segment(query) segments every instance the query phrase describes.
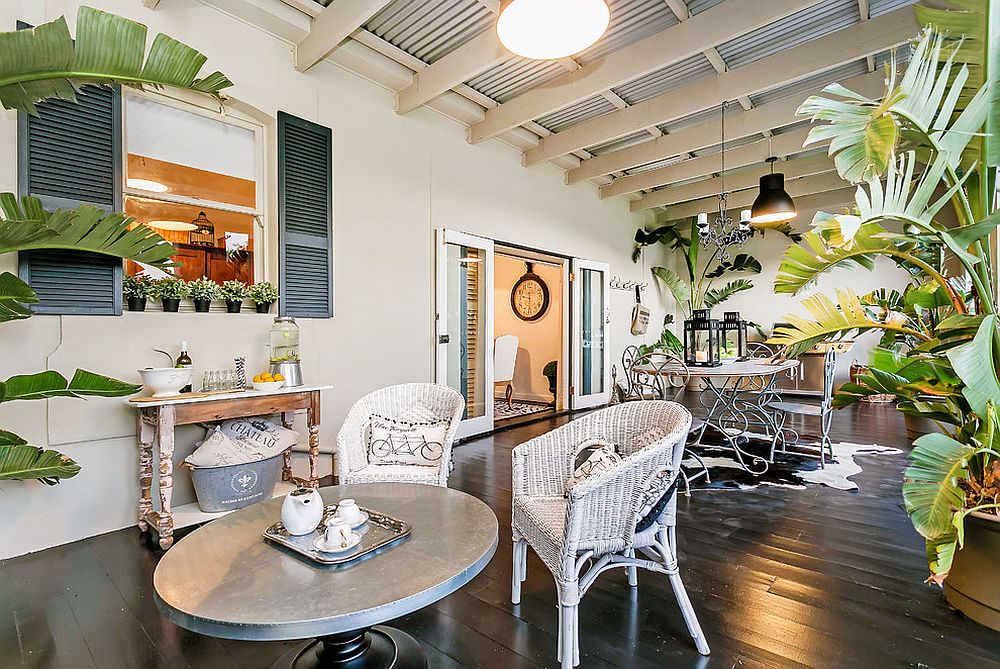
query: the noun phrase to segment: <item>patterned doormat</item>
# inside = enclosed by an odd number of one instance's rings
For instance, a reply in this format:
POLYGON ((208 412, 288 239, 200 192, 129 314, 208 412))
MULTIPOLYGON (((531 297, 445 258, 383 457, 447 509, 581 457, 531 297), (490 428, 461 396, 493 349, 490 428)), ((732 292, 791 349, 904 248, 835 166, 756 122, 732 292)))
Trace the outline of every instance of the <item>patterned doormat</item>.
MULTIPOLYGON (((874 444, 866 445, 839 441, 833 445, 834 461, 827 460, 826 467, 822 469, 819 459, 798 454, 791 450, 785 453, 779 452, 775 454, 775 462, 770 464, 766 472, 758 476, 748 472, 741 468, 732 451, 728 449, 704 445, 695 447, 694 451, 708 468, 710 481, 706 482, 704 475, 691 482, 691 490, 743 490, 765 485, 805 489, 808 484, 817 484, 848 491, 858 489, 858 485, 849 478, 864 470, 856 460, 856 456, 891 455, 902 454, 901 450, 874 444)), ((688 454, 682 465, 689 476, 694 476, 702 470, 699 462, 688 454)), ((744 456, 744 461, 753 466, 752 458, 744 456)))
POLYGON ((498 419, 513 418, 543 412, 551 409, 550 405, 516 401, 509 407, 506 401, 502 399, 495 399, 494 404, 494 418, 498 419))

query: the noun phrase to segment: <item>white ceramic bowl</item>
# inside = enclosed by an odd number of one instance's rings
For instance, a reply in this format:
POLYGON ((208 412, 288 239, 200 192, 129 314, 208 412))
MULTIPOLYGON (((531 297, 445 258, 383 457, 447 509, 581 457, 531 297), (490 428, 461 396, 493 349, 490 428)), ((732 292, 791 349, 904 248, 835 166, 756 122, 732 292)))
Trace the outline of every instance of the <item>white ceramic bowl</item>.
POLYGON ((178 395, 180 390, 191 383, 192 373, 191 368, 171 368, 148 368, 138 370, 145 387, 152 391, 154 397, 164 397, 178 395))
POLYGON ((260 382, 253 382, 253 389, 260 391, 273 391, 278 389, 284 386, 284 381, 260 382))

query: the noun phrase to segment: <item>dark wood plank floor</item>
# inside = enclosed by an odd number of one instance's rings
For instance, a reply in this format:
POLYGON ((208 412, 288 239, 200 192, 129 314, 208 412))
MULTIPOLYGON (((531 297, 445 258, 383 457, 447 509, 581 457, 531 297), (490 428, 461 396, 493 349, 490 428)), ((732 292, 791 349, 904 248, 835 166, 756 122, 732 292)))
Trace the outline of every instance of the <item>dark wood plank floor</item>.
MULTIPOLYGON (((714 653, 707 659, 695 654, 664 578, 641 572, 639 589, 629 589, 620 573, 607 573, 586 595, 580 611, 582 667, 757 668, 860 667, 1000 668, 1000 634, 986 630, 948 609, 939 590, 922 583, 926 571, 923 548, 902 510, 899 482, 904 456, 863 458, 859 493, 844 492, 814 485, 805 490, 767 487, 744 491, 704 491, 682 500, 678 525, 682 574, 714 653)), ((208 668, 267 667, 291 644, 231 642, 197 635, 173 626, 158 613, 150 594, 151 574, 161 553, 148 547, 133 528, 0 563, 0 667, 191 667, 208 668)), ((532 554, 520 606, 509 603, 511 541, 504 528, 497 555, 483 573, 461 591, 395 623, 424 642, 431 667, 554 667, 557 624, 552 577, 532 554)), ((510 519, 510 448, 567 419, 560 417, 465 443, 456 450, 457 467, 450 484, 489 502, 505 527, 510 519)), ((834 429, 837 439, 908 448, 901 417, 890 406, 865 406, 838 413, 834 429)))

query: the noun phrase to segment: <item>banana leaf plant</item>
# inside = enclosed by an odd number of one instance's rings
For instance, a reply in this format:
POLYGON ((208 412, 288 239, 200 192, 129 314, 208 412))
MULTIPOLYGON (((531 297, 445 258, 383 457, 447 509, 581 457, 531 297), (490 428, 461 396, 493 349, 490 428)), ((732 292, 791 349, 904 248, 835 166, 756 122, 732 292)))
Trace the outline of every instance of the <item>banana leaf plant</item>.
POLYGON ((5 108, 36 114, 36 102, 54 98, 74 101, 80 86, 88 84, 120 84, 139 87, 172 87, 193 90, 222 100, 221 91, 233 84, 226 76, 217 71, 200 78, 199 73, 207 59, 204 54, 164 34, 157 34, 146 54, 147 26, 126 18, 83 6, 78 9, 75 40, 71 37, 65 17, 28 29, 0 33, 0 103, 5 108))
MULTIPOLYGON (((161 33, 157 35, 146 53, 147 28, 140 23, 88 7, 79 8, 75 41, 71 36, 64 17, 31 29, 0 33, 0 103, 5 108, 37 115, 37 102, 55 98, 73 101, 80 86, 121 84, 138 87, 172 87, 190 90, 223 100, 221 91, 233 84, 218 71, 198 78, 207 57, 190 47, 161 33)), ((165 239, 125 214, 110 213, 85 205, 72 210, 45 211, 39 199, 24 196, 19 203, 12 193, 0 193, 0 254, 43 249, 68 249, 92 252, 164 268, 170 266, 175 250, 165 239)), ((55 370, 0 379, 0 403, 61 397, 119 397, 136 393, 142 387, 84 370, 77 370, 69 381, 55 370)), ((0 480, 37 480, 50 486, 79 473, 80 466, 64 454, 34 446, 20 436, 0 428, 0 480)), ((34 313, 30 305, 39 302, 36 293, 16 275, 0 272, 0 323, 28 318, 34 313)))
POLYGON ((632 260, 637 261, 643 247, 658 243, 663 244, 680 253, 684 261, 684 277, 668 267, 656 266, 652 268, 652 274, 663 283, 679 304, 683 305, 687 319, 691 317, 694 310, 704 308, 711 309, 741 292, 751 289, 754 284, 745 277, 729 279, 723 286, 717 286, 716 282, 724 277, 737 274, 752 275, 762 272, 761 263, 751 255, 737 252, 731 259, 722 260, 722 249, 715 248, 704 263, 700 261, 702 248, 693 218, 687 234, 681 231, 679 223, 663 226, 651 231, 640 229, 635 234, 636 247, 632 260))
POLYGON ((812 231, 784 254, 774 286, 775 292, 797 294, 833 268, 872 269, 879 259, 888 259, 910 272, 914 282, 903 293, 860 296, 850 289, 836 291, 835 299, 819 292, 803 301, 808 316, 788 316, 788 326, 777 330, 770 341, 793 356, 818 342, 876 330, 893 346, 876 351, 867 374, 839 389, 834 401, 841 408, 867 395, 890 392, 899 398, 899 411, 935 421, 941 430, 916 439, 904 477, 903 500, 913 525, 926 541, 931 580, 942 583, 964 538, 964 518, 973 510, 997 512, 997 500, 989 497, 997 479, 1000 391, 1000 335, 997 324, 991 238, 1000 220, 996 207, 997 166, 1000 161, 1000 137, 996 136, 1000 88, 1000 4, 975 0, 951 0, 951 9, 917 8, 918 17, 927 25, 902 76, 897 76, 895 57, 890 61, 885 95, 871 100, 836 84, 803 104, 798 113, 824 123, 813 128, 806 143, 831 140, 830 152, 841 177, 858 184, 853 213, 815 215, 812 231), (943 222, 945 207, 953 211, 956 222, 943 222))

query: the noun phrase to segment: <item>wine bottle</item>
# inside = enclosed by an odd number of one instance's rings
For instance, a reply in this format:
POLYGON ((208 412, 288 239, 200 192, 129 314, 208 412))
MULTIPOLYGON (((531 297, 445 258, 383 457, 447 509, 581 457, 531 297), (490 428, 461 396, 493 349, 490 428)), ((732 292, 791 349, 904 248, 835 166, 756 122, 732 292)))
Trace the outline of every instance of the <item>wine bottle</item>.
MULTIPOLYGON (((193 363, 188 353, 188 346, 187 341, 182 341, 181 351, 176 361, 175 367, 180 368, 192 368, 193 363)), ((188 393, 192 392, 192 385, 190 383, 180 390, 181 393, 188 393)))

